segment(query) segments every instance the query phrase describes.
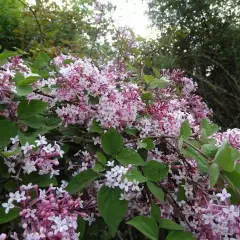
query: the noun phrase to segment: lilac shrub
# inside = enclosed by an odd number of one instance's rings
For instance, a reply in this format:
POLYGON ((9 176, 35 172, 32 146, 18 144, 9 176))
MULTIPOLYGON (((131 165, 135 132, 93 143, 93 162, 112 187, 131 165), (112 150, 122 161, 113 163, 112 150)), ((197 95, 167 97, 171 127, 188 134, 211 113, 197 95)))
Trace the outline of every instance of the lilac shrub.
POLYGON ((0 127, 1 131, 0 142, 1 201, 0 216, 0 239, 55 240, 100 239, 139 239, 144 239, 141 234, 152 240, 163 239, 172 240, 177 239, 222 240, 240 239, 240 164, 240 129, 230 129, 223 133, 211 120, 212 112, 196 93, 197 84, 178 70, 160 72, 154 68, 155 76, 146 75, 141 79, 134 79, 123 63, 119 64, 113 61, 97 67, 90 59, 67 55, 60 55, 51 60, 45 53, 41 53, 33 63, 26 63, 13 52, 1 54, 3 60, 0 70, 0 127), (99 222, 103 223, 94 236, 99 222))

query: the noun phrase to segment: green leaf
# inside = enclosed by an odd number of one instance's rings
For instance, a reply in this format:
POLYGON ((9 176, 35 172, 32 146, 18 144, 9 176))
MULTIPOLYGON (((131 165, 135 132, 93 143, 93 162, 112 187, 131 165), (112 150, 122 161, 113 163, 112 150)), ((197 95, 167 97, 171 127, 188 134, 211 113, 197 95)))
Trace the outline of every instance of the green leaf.
POLYGON ((50 58, 45 52, 40 52, 42 53, 39 53, 34 63, 34 68, 39 69, 44 67, 48 65, 51 59, 50 58))
POLYGON ((24 119, 25 119, 30 116, 34 116, 44 112, 44 111, 48 105, 48 103, 38 100, 34 100, 26 101, 28 100, 22 100, 18 106, 17 111, 19 118, 24 119))
POLYGON ((210 187, 213 188, 218 181, 220 173, 219 167, 218 164, 214 163, 212 163, 209 168, 209 175, 210 183, 210 187))
POLYGON ((154 80, 154 77, 151 75, 144 75, 144 81, 149 84, 150 83, 154 80))
POLYGON ((98 193, 98 208, 101 215, 108 226, 109 230, 110 234, 111 232, 112 237, 114 237, 117 231, 118 227, 120 223, 124 217, 127 210, 128 204, 128 202, 124 200, 120 200, 120 194, 121 192, 119 188, 115 188, 113 189, 103 185, 100 189, 98 193))
POLYGON ((49 128, 45 125, 45 121, 46 122, 44 117, 40 115, 35 115, 37 116, 29 116, 25 118, 27 119, 20 119, 20 122, 25 125, 35 129, 39 129, 43 128, 47 129, 49 128))
POLYGON ((168 85, 169 83, 170 82, 164 79, 155 79, 150 83, 149 87, 152 89, 159 88, 166 88, 168 85))
POLYGON ((168 171, 168 166, 166 164, 162 163, 161 163, 157 161, 151 160, 153 161, 148 161, 144 167, 143 168, 144 173, 147 178, 152 181, 157 181, 155 182, 162 180, 166 175, 167 177, 168 171))
POLYGON ((109 155, 115 155, 120 151, 123 146, 123 139, 120 133, 115 129, 111 127, 102 137, 102 148, 105 153, 109 155))
POLYGON ((161 212, 160 208, 155 204, 157 203, 152 202, 151 208, 151 212, 149 213, 151 213, 151 217, 155 222, 159 222, 161 217, 161 212))
POLYGON ((159 224, 159 228, 174 230, 184 230, 184 227, 176 223, 171 220, 167 219, 160 219, 159 224))
POLYGON ((198 151, 193 148, 189 146, 185 146, 184 149, 181 150, 181 152, 184 156, 192 158, 196 160, 197 162, 198 168, 200 169, 201 173, 205 175, 206 173, 207 175, 208 169, 208 168, 206 164, 206 160, 198 151))
POLYGON ((5 189, 10 192, 13 191, 17 191, 15 190, 19 189, 19 184, 18 186, 17 182, 15 182, 9 181, 5 183, 4 186, 5 189))
POLYGON ((17 149, 12 152, 6 151, 7 152, 3 151, 5 152, 1 152, 2 155, 6 157, 11 157, 19 154, 21 150, 21 149, 19 146, 17 149))
POLYGON ((206 156, 211 157, 215 156, 218 150, 218 147, 216 145, 212 144, 203 144, 201 147, 201 152, 206 155, 206 156))
POLYGON ((164 202, 164 194, 163 190, 154 183, 153 183, 149 181, 148 180, 147 185, 148 187, 151 192, 160 202, 164 202))
POLYGON ((30 94, 30 92, 31 94, 33 90, 31 86, 16 86, 17 93, 15 93, 19 96, 26 96, 30 94))
POLYGON ((161 75, 159 70, 157 68, 153 67, 152 70, 153 68, 154 73, 157 78, 160 78, 161 75))
POLYGON ((4 163, 4 159, 0 157, 0 174, 1 178, 6 178, 7 180, 10 176, 10 173, 8 172, 8 168, 6 164, 4 163))
POLYGON ((104 154, 100 152, 97 152, 96 154, 99 162, 104 166, 105 166, 107 160, 104 154))
POLYGON ((18 128, 17 124, 6 120, 0 120, 0 148, 3 148, 7 146, 10 142, 10 138, 12 138, 16 136, 18 132, 18 128))
POLYGON ((218 126, 217 125, 210 122, 206 119, 202 119, 201 124, 201 129, 204 129, 206 132, 207 136, 210 136, 217 132, 218 128, 218 126))
POLYGON ((75 62, 71 59, 66 59, 62 62, 65 64, 69 64, 75 62))
POLYGON ((25 86, 36 82, 41 79, 41 76, 30 76, 22 80, 21 80, 16 84, 20 87, 25 86))
POLYGON ((105 168, 101 163, 97 162, 96 162, 93 167, 93 169, 92 167, 93 171, 99 173, 97 172, 101 172, 105 170, 105 168))
POLYGON ((9 105, 7 104, 9 103, 4 103, 0 102, 0 111, 5 110, 7 109, 9 105))
POLYGON ((89 169, 80 173, 74 177, 73 177, 69 183, 66 188, 66 192, 67 191, 71 194, 76 193, 81 191, 85 188, 89 186, 94 180, 100 177, 100 175, 96 173, 91 169, 89 169))
POLYGON ((147 180, 147 178, 142 175, 140 171, 136 168, 135 167, 133 168, 125 174, 125 176, 128 180, 133 181, 134 179, 140 183, 146 182, 147 180))
POLYGON ((180 183, 178 187, 177 200, 179 201, 186 200, 185 190, 183 186, 182 186, 180 183))
POLYGON ((231 149, 228 143, 226 142, 222 144, 222 145, 219 149, 214 159, 214 162, 218 163, 218 164, 221 168, 222 169, 228 172, 232 172, 234 169, 234 162, 232 158, 232 154, 231 149))
POLYGON ((184 138, 187 138, 191 136, 191 128, 188 120, 185 120, 181 125, 180 132, 180 136, 184 138))
POLYGON ((181 152, 183 147, 184 141, 183 137, 180 137, 178 143, 178 147, 181 152))
POLYGON ((54 177, 51 178, 50 175, 47 174, 43 175, 38 175, 38 173, 34 172, 33 172, 28 175, 25 175, 22 182, 25 185, 30 184, 28 183, 36 184, 40 187, 48 187, 51 183, 53 186, 57 186, 58 184, 56 178, 54 177))
POLYGON ((135 217, 126 223, 134 227, 142 233, 148 238, 151 240, 158 240, 159 232, 158 227, 155 221, 152 219, 148 217, 144 216, 139 216, 135 217))
POLYGON ((0 224, 3 224, 9 222, 18 217, 21 210, 20 208, 14 208, 9 210, 8 214, 5 214, 5 208, 1 207, 0 210, 0 224))
POLYGON ((28 136, 24 135, 24 133, 19 130, 18 132, 19 140, 21 144, 21 145, 25 145, 28 141, 29 144, 31 144, 35 145, 36 143, 35 144, 36 137, 28 136))
POLYGON ((0 54, 0 61, 10 57, 19 56, 20 54, 16 52, 6 50, 0 54))
POLYGON ((138 134, 139 130, 135 128, 126 128, 125 131, 128 135, 131 135, 136 136, 138 134))
POLYGON ((239 169, 237 169, 240 164, 237 164, 235 169, 233 170, 235 171, 230 172, 230 173, 226 171, 223 171, 224 175, 226 175, 229 180, 239 191, 240 189, 240 173, 239 169))
POLYGON ((155 146, 152 139, 148 138, 146 139, 145 139, 141 141, 138 142, 139 145, 143 148, 147 149, 148 150, 152 150, 154 147, 155 146))
POLYGON ((141 157, 138 153, 131 149, 129 149, 125 148, 120 151, 116 158, 116 160, 120 162, 121 164, 126 165, 132 164, 138 166, 144 166, 145 164, 144 160, 141 157))
POLYGON ((173 231, 169 233, 166 239, 167 240, 181 240, 179 239, 186 240, 196 240, 196 238, 192 236, 192 234, 188 232, 178 231, 173 231))
POLYGON ((153 97, 151 92, 146 92, 142 94, 141 97, 142 100, 153 100, 153 97))
POLYGON ((240 152, 236 149, 232 147, 231 148, 231 155, 232 159, 234 162, 238 160, 240 160, 240 152))
POLYGON ((18 72, 17 71, 13 79, 13 80, 16 84, 20 81, 25 79, 24 75, 22 73, 18 72))
POLYGON ((99 133, 100 133, 100 134, 104 132, 104 129, 101 127, 99 122, 98 122, 94 119, 92 123, 92 125, 90 129, 90 132, 99 133))
POLYGON ((77 225, 77 227, 76 232, 79 233, 80 233, 80 235, 79 240, 82 240, 84 236, 85 230, 85 224, 86 226, 84 219, 83 221, 82 217, 78 216, 77 225))

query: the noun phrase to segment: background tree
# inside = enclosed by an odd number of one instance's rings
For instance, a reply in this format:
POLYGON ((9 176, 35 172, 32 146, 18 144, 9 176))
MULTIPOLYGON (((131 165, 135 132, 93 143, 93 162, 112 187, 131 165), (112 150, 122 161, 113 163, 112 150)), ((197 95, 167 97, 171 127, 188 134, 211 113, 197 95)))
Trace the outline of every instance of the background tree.
MULTIPOLYGON (((28 1, 22 0, 5 0, 0 2, 1 16, 0 27, 1 31, 0 44, 2 46, 2 50, 7 49, 19 48, 25 51, 29 51, 33 53, 42 50, 46 51, 51 54, 62 51, 69 52, 81 53, 83 56, 87 54, 93 55, 102 51, 100 47, 96 46, 98 39, 107 34, 111 26, 106 16, 113 8, 111 4, 103 5, 94 0, 63 0, 60 6, 56 0, 37 0, 35 4, 29 4, 28 1)), ((107 47, 109 45, 104 42, 107 47)))
POLYGON ((163 50, 171 56, 176 56, 175 65, 182 68, 198 82, 200 86, 200 92, 209 106, 213 108, 215 113, 214 115, 217 121, 224 127, 230 124, 232 126, 238 126, 240 122, 240 103, 239 95, 240 91, 239 84, 240 46, 239 42, 240 38, 240 28, 239 24, 240 8, 240 1, 236 0, 190 0, 186 1, 174 0, 152 0, 149 4, 149 14, 152 20, 152 23, 158 27, 160 31, 160 36, 154 50, 162 54, 163 50))

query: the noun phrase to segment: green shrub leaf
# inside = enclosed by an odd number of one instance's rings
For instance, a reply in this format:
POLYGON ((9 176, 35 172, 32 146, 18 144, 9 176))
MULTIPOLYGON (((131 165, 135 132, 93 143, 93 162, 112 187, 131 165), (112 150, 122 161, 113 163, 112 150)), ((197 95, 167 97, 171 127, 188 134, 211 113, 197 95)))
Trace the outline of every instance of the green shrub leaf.
POLYGON ((0 148, 3 148, 7 146, 10 142, 10 138, 12 138, 16 136, 18 132, 18 127, 16 123, 5 120, 0 120, 0 148))
POLYGON ((66 192, 67 191, 71 194, 76 193, 81 191, 85 188, 89 186, 94 180, 100 177, 100 175, 95 172, 91 169, 87 169, 89 170, 83 171, 74 177, 73 177, 69 183, 66 188, 66 192))
POLYGON ((164 202, 164 194, 163 190, 154 183, 153 183, 149 181, 147 183, 148 188, 153 195, 161 202, 164 202))
POLYGON ((158 181, 162 180, 166 175, 167 177, 168 171, 168 166, 166 164, 162 163, 161 163, 157 161, 152 160, 147 162, 143 169, 145 175, 149 180, 154 181, 158 181))
POLYGON ((139 216, 135 217, 126 223, 134 227, 142 233, 148 238, 151 240, 158 240, 159 232, 158 227, 155 221, 152 219, 148 217, 144 216, 139 216))
POLYGON ((113 237, 114 237, 117 231, 118 227, 120 223, 124 217, 127 210, 128 202, 124 200, 120 200, 120 194, 121 192, 119 188, 114 188, 114 189, 106 187, 107 186, 102 186, 99 191, 98 194, 98 208, 101 215, 108 226, 110 232, 112 236, 113 237))
POLYGON ((159 224, 159 228, 167 229, 176 230, 184 230, 184 227, 180 225, 169 219, 160 219, 159 224))
POLYGON ((5 213, 5 208, 1 207, 0 210, 0 224, 3 224, 11 221, 19 216, 19 213, 21 209, 19 208, 13 208, 9 210, 8 214, 5 213))
POLYGON ((131 149, 129 149, 125 148, 120 151, 116 158, 121 164, 125 165, 132 164, 138 166, 144 166, 145 164, 144 160, 141 157, 137 152, 131 149))
POLYGON ((104 152, 109 155, 114 155, 118 153, 121 149, 123 146, 123 139, 120 133, 115 129, 111 127, 102 137, 102 147, 104 152))

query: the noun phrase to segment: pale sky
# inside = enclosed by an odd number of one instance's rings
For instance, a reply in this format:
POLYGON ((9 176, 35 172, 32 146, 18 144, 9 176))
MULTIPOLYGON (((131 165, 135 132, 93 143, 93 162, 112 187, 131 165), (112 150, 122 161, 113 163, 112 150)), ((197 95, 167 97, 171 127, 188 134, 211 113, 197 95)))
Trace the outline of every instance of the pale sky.
MULTIPOLYGON (((116 6, 117 7, 116 11, 113 15, 113 18, 118 26, 127 26, 133 29, 136 34, 141 36, 145 38, 154 38, 156 35, 154 29, 151 29, 147 27, 151 24, 148 18, 144 13, 147 9, 147 0, 99 0, 102 2, 110 2, 116 6)), ((31 3, 35 2, 35 0, 29 0, 30 4, 31 3)), ((59 4, 62 0, 58 0, 59 4)))
POLYGON ((138 34, 143 37, 147 38, 154 37, 155 35, 154 29, 147 28, 150 24, 149 18, 145 15, 145 11, 147 10, 147 0, 104 0, 110 2, 117 6, 116 12, 114 14, 114 19, 118 25, 123 26, 128 26, 132 28, 136 34, 138 34))

